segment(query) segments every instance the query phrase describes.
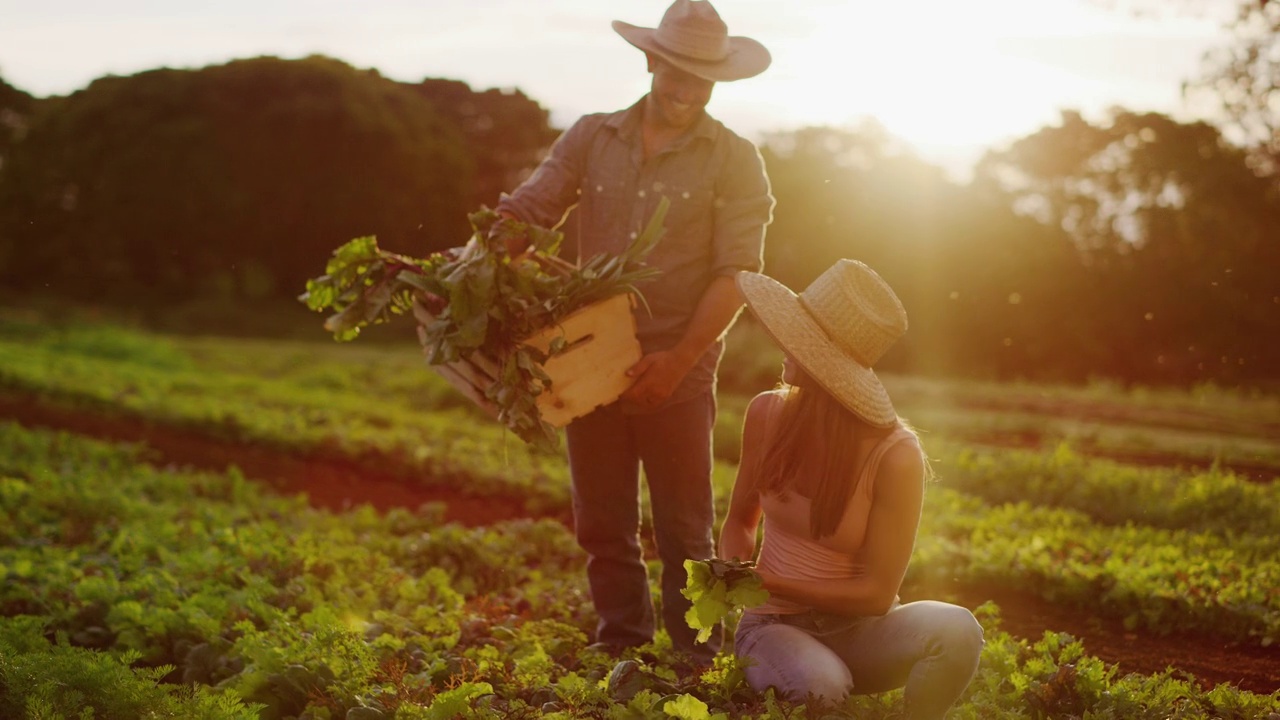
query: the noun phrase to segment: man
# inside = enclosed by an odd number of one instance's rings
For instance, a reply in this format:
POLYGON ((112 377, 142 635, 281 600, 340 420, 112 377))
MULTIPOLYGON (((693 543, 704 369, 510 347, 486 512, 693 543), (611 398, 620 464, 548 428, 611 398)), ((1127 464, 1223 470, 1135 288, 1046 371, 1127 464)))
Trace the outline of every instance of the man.
POLYGON ((704 112, 715 82, 743 79, 764 72, 772 58, 754 39, 732 37, 709 1, 675 0, 656 29, 615 21, 612 26, 624 39, 645 52, 652 79, 650 92, 627 110, 584 116, 563 134, 529 180, 499 202, 498 211, 508 217, 549 227, 558 225, 571 208, 575 214, 566 225, 566 244, 584 258, 621 251, 639 234, 664 196, 670 202, 663 238, 646 260, 662 274, 640 288, 652 314, 637 309, 638 335, 645 355, 628 373, 636 382, 619 401, 573 422, 566 428, 577 540, 589 556, 587 569, 592 599, 599 616, 596 644, 612 651, 651 642, 656 627, 640 540, 639 468, 643 466, 650 495, 655 539, 663 566, 661 582, 664 625, 676 649, 704 661, 718 650, 720 638, 699 646, 683 618, 689 604, 680 592, 686 581, 683 561, 713 557, 711 473, 715 375, 723 349, 723 335, 743 306, 733 280, 739 270, 760 270, 764 235, 774 203, 758 150, 704 112))

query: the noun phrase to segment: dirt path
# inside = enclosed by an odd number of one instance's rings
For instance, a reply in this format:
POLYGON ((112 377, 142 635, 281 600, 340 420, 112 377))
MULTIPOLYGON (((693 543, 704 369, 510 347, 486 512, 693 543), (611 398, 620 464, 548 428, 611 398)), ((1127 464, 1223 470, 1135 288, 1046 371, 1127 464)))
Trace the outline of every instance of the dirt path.
MULTIPOLYGON (((511 499, 470 496, 453 490, 408 484, 390 474, 382 475, 341 460, 291 455, 128 418, 102 416, 37 402, 31 398, 0 395, 0 418, 12 418, 27 426, 63 430, 110 440, 145 443, 154 450, 153 462, 221 471, 234 464, 249 477, 264 481, 285 494, 306 493, 314 506, 340 511, 365 502, 382 511, 397 507, 416 508, 427 502, 444 502, 446 520, 472 526, 531 516, 522 503, 511 499)), ((1190 634, 1163 637, 1126 631, 1117 623, 1103 621, 1070 608, 1059 607, 1029 593, 993 592, 976 587, 904 588, 903 598, 947 598, 971 608, 990 600, 1001 606, 1002 628, 1016 636, 1038 640, 1046 629, 1068 632, 1082 640, 1087 651, 1127 672, 1154 674, 1171 667, 1194 676, 1207 688, 1223 682, 1263 694, 1280 689, 1280 649, 1232 643, 1208 635, 1190 634)), ((569 525, 568 515, 551 516, 569 525)))
MULTIPOLYGON (((473 526, 535 516, 519 501, 490 495, 469 495, 440 483, 415 485, 391 473, 381 473, 342 459, 295 455, 268 448, 214 438, 197 432, 150 423, 135 418, 101 415, 40 402, 31 398, 0 394, 0 418, 11 418, 26 426, 66 431, 116 442, 145 443, 152 451, 148 458, 151 464, 185 466, 222 472, 234 464, 248 477, 267 483, 277 492, 288 495, 306 493, 312 506, 341 512, 365 503, 382 512, 397 507, 415 509, 430 501, 445 504, 445 520, 473 526)), ((568 523, 570 517, 547 514, 568 523)))

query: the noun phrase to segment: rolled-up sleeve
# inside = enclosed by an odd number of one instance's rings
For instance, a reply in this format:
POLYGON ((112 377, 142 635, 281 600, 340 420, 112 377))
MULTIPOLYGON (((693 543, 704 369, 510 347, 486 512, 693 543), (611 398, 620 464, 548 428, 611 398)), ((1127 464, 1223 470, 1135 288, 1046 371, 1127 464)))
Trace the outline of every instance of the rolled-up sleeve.
POLYGON ((546 227, 554 227, 560 224, 567 212, 578 203, 581 180, 584 172, 590 132, 588 119, 584 118, 576 122, 556 140, 547 156, 538 166, 529 178, 511 193, 502 196, 498 204, 498 211, 508 213, 523 221, 546 227))
POLYGON ((763 266, 763 249, 766 226, 771 222, 775 202, 761 155, 753 143, 737 137, 729 153, 715 201, 712 276, 731 276, 742 270, 760 272, 763 266))

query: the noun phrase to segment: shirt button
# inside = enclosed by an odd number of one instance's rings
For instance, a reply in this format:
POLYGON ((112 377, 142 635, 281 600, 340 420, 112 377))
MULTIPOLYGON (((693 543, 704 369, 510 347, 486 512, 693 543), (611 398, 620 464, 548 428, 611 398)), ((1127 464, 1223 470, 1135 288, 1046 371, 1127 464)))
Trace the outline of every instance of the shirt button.
POLYGON ((686 191, 682 193, 682 198, 688 200, 686 199, 690 199, 691 195, 688 191, 686 191))
POLYGON ((639 190, 638 195, 638 196, 642 198, 646 196, 646 191, 642 189, 643 190, 639 190))
POLYGON ((595 189, 598 193, 603 191, 604 189, 602 185, 597 185, 595 189))
POLYGON ((638 233, 634 231, 633 230, 630 234, 630 239, 634 240, 638 237, 638 233))

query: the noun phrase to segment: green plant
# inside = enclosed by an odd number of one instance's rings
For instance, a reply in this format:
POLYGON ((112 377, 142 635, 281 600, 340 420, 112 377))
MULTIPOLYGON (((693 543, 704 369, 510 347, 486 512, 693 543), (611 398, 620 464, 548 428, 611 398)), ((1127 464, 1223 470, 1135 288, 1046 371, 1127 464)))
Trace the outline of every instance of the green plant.
POLYGON ((668 203, 665 197, 643 232, 619 255, 598 255, 577 266, 556 257, 564 235, 556 231, 502 217, 486 208, 469 216, 474 232, 465 245, 420 260, 380 250, 373 236, 354 239, 335 250, 323 276, 309 281, 301 300, 314 311, 335 310, 324 325, 339 340, 353 340, 366 325, 388 322, 393 316, 409 313, 418 301, 430 316, 424 321, 422 341, 430 364, 452 363, 480 353, 498 365, 492 384, 481 390, 498 409, 498 420, 522 439, 545 449, 556 449, 559 439, 554 427, 542 420, 535 399, 552 384, 541 365, 567 347, 563 338, 554 339, 546 353, 523 342, 535 332, 555 324, 577 310, 617 294, 633 293, 643 300, 635 286, 659 272, 641 263, 661 237, 668 203), (527 249, 515 256, 510 251, 519 238, 527 242, 527 249))
POLYGON ((685 560, 684 565, 687 575, 686 587, 680 592, 693 603, 686 613, 686 621, 691 628, 698 630, 697 642, 706 642, 717 625, 745 608, 755 607, 767 601, 769 594, 763 589, 761 578, 754 570, 754 562, 712 558, 703 560, 685 560))

